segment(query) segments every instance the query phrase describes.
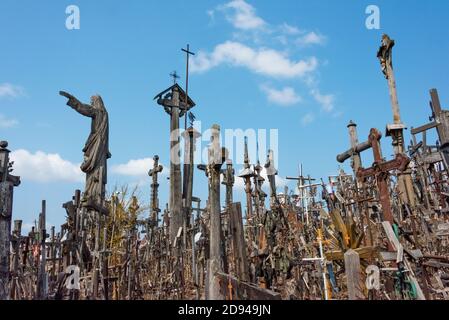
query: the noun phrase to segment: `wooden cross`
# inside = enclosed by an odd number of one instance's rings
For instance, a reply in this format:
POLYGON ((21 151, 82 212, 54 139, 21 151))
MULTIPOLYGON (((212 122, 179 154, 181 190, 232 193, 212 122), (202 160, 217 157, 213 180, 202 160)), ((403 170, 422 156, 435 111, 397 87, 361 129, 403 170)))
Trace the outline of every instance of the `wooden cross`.
POLYGON ((302 219, 304 223, 304 215, 306 219, 306 224, 309 225, 309 200, 313 200, 313 198, 310 194, 308 189, 322 185, 317 183, 312 184, 312 182, 316 180, 316 179, 310 177, 310 175, 306 177, 303 174, 302 166, 301 164, 300 171, 300 175, 297 177, 286 177, 287 180, 294 180, 298 181, 297 186, 297 187, 299 191, 299 197, 301 201, 301 204, 304 210, 304 214, 302 218, 302 219), (306 181, 308 181, 307 185, 306 181))
MULTIPOLYGON (((189 76, 189 61, 190 55, 194 55, 196 54, 192 52, 191 53, 189 44, 188 43, 186 49, 184 49, 182 48, 181 50, 186 53, 186 96, 188 100, 188 94, 189 76)), ((187 128, 187 114, 186 112, 185 119, 185 131, 187 128)))
POLYGON ((409 163, 410 159, 401 153, 397 154, 395 160, 385 161, 383 160, 379 141, 381 137, 381 133, 377 129, 372 128, 368 139, 371 143, 371 147, 373 151, 374 163, 372 167, 366 169, 360 168, 357 174, 358 178, 365 179, 373 175, 376 179, 380 198, 379 200, 382 206, 383 212, 383 217, 384 221, 388 221, 392 224, 394 224, 394 220, 392 212, 388 187, 388 183, 389 171, 398 170, 402 172, 406 170, 409 163))
POLYGON ((351 166, 355 175, 356 175, 358 170, 362 165, 360 154, 371 147, 371 144, 367 141, 368 142, 359 143, 358 139, 357 130, 357 124, 352 121, 347 125, 350 138, 350 142, 351 148, 343 153, 337 156, 337 162, 344 163, 347 159, 351 158, 352 160, 351 166))
POLYGON ((161 211, 159 207, 158 192, 158 186, 159 188, 158 179, 158 174, 162 172, 163 170, 163 166, 159 164, 159 157, 160 156, 156 155, 153 158, 153 169, 150 170, 148 174, 152 178, 151 191, 152 189, 151 198, 151 205, 152 215, 151 219, 150 224, 152 227, 156 227, 158 223, 158 213, 161 211))

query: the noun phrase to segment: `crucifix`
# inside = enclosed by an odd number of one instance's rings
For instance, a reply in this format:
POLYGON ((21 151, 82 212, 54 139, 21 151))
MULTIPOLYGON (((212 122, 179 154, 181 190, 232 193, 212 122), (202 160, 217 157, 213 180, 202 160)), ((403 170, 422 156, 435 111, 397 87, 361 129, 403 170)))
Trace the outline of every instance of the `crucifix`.
MULTIPOLYGON (((192 52, 191 53, 189 44, 188 43, 186 49, 184 49, 182 48, 181 50, 186 53, 186 95, 188 96, 189 75, 189 61, 190 55, 194 55, 196 54, 192 52)), ((187 129, 187 114, 186 112, 185 119, 185 129, 187 129)))
MULTIPOLYGON (((405 149, 404 146, 404 138, 403 131, 406 127, 401 121, 399 104, 397 94, 396 84, 392 59, 392 50, 396 42, 387 35, 385 33, 382 38, 382 42, 377 55, 378 59, 380 60, 382 71, 388 81, 388 83, 394 123, 387 125, 386 136, 391 136, 393 140, 393 146, 395 155, 404 154, 405 149)), ((398 176, 398 182, 400 193, 400 197, 403 203, 410 205, 410 207, 415 208, 416 202, 410 170, 411 169, 407 168, 398 176)))
POLYGON ((10 257, 9 253, 10 249, 11 223, 12 219, 13 199, 13 189, 20 185, 20 177, 10 174, 12 171, 12 163, 9 158, 10 150, 7 149, 8 145, 7 141, 1 141, 0 144, 0 300, 4 300, 8 299, 8 295, 10 264, 10 257))

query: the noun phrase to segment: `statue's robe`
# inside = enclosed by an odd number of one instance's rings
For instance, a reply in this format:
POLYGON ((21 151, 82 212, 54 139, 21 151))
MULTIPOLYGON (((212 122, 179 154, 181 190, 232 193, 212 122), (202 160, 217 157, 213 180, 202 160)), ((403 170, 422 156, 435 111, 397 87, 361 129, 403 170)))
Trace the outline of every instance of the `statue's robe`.
POLYGON ((93 106, 81 103, 77 100, 69 100, 68 105, 81 114, 88 117, 92 118, 91 131, 83 150, 84 154, 84 160, 80 168, 86 175, 86 183, 83 200, 84 201, 91 204, 96 207, 102 207, 105 196, 105 187, 107 183, 107 161, 111 156, 109 149, 109 129, 108 114, 100 97, 96 97, 95 101, 93 106))

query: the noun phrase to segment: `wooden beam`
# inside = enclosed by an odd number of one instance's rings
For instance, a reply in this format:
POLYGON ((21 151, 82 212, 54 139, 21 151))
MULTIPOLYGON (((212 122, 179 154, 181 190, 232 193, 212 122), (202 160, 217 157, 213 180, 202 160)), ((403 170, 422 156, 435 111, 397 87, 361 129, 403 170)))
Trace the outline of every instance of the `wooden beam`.
POLYGON ((254 285, 241 281, 234 277, 230 275, 222 273, 217 273, 215 276, 215 280, 218 281, 220 288, 220 293, 229 299, 231 298, 230 292, 232 291, 232 300, 281 300, 281 294, 267 289, 260 288, 254 285))
POLYGON ((360 271, 360 258, 358 253, 350 248, 344 255, 345 266, 346 280, 347 280, 348 298, 350 300, 361 300, 365 299, 361 286, 360 271))

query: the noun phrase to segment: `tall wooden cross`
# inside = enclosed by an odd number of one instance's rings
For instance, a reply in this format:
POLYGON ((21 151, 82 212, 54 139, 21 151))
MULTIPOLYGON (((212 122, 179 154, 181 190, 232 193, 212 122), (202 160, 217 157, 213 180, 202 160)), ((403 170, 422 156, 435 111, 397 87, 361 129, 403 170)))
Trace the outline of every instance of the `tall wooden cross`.
MULTIPOLYGON (((383 73, 388 81, 391 105, 393 114, 393 124, 387 125, 386 136, 391 136, 393 141, 392 145, 393 145, 395 155, 403 154, 405 150, 404 145, 404 136, 403 131, 406 127, 401 121, 399 104, 397 94, 396 84, 392 59, 392 50, 396 42, 387 35, 385 33, 382 38, 382 42, 377 55, 380 61, 383 73)), ((414 208, 416 204, 416 200, 414 192, 410 170, 408 169, 398 177, 398 181, 399 189, 401 194, 400 197, 403 203, 407 204, 414 208)))
MULTIPOLYGON (((186 53, 186 95, 188 98, 188 94, 189 76, 189 61, 190 55, 194 55, 196 54, 192 52, 191 53, 189 44, 188 43, 186 49, 184 49, 182 48, 181 50, 186 53)), ((185 118, 185 131, 187 128, 187 113, 186 111, 185 118)))

